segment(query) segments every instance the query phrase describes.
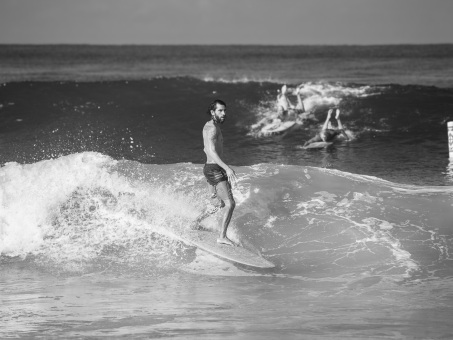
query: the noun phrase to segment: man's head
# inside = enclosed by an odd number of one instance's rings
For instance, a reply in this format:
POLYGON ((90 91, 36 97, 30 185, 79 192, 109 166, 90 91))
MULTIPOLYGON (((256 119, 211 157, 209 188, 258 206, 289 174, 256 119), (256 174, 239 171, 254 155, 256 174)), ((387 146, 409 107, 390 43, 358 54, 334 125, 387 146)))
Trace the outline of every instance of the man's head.
POLYGON ((213 101, 210 105, 207 113, 211 116, 211 119, 216 123, 220 123, 221 125, 224 121, 226 117, 226 103, 221 100, 218 99, 213 101))

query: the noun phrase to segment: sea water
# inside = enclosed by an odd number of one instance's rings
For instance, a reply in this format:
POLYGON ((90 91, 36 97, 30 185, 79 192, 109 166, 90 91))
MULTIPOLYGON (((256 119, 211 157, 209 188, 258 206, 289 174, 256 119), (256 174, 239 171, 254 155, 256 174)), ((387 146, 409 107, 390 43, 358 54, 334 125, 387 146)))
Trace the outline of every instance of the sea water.
MULTIPOLYGON (((453 337, 452 243, 453 233, 453 167, 448 159, 447 121, 453 120, 453 49, 452 45, 401 46, 11 46, 0 46, 0 285, 0 338, 66 338, 295 339, 379 338, 426 339, 453 337), (210 202, 202 169, 205 160, 201 132, 209 103, 218 97, 227 103, 227 118, 223 126, 226 162, 234 168, 239 179, 232 192, 237 204, 228 233, 231 239, 277 265, 273 270, 256 270, 226 262, 183 243, 173 232, 174 228, 188 225, 210 202), (254 125, 275 112, 275 98, 283 83, 292 88, 302 85, 305 105, 312 108, 312 116, 297 128, 281 136, 262 136, 254 125), (323 150, 303 150, 299 147, 319 130, 331 104, 340 105, 342 122, 350 139, 323 150)), ((207 219, 203 226, 217 233, 220 214, 207 219)))

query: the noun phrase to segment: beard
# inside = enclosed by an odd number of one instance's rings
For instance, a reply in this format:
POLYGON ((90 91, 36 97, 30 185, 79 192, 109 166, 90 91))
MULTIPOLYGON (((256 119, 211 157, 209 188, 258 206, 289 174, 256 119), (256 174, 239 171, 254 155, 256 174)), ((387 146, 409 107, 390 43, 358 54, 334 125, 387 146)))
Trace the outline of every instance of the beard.
POLYGON ((224 117, 222 118, 216 115, 214 115, 212 119, 213 119, 215 123, 222 124, 224 123, 226 117, 224 117))

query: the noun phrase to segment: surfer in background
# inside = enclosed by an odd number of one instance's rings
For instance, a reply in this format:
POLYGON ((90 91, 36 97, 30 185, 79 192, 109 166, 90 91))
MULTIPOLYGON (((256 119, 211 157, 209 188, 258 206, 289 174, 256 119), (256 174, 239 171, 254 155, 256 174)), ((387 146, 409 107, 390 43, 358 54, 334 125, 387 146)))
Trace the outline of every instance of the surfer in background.
POLYGON ((204 167, 203 172, 210 186, 211 198, 216 198, 220 201, 220 205, 213 210, 202 213, 195 221, 192 225, 192 229, 197 229, 201 221, 221 208, 225 208, 224 215, 221 224, 220 236, 217 240, 218 243, 235 246, 233 242, 227 238, 227 229, 232 217, 235 206, 235 201, 232 194, 231 189, 232 184, 236 183, 237 177, 234 171, 222 160, 223 154, 223 136, 219 125, 224 123, 226 116, 226 104, 220 100, 215 100, 210 106, 207 112, 211 118, 204 126, 203 131, 204 153, 205 151, 207 159, 204 167))
POLYGON ((262 119, 257 123, 252 125, 252 129, 262 128, 263 126, 271 124, 275 127, 278 127, 283 122, 290 120, 292 114, 296 119, 297 108, 291 102, 288 97, 288 89, 286 84, 282 86, 281 91, 277 90, 279 92, 276 100, 277 112, 267 116, 262 119))
POLYGON ((282 86, 281 91, 277 96, 277 109, 278 117, 282 122, 288 119, 289 117, 290 109, 292 113, 293 111, 294 113, 295 107, 290 101, 287 95, 287 86, 286 84, 282 86))
POLYGON ((345 132, 340 119, 340 109, 336 107, 336 114, 335 118, 337 122, 337 128, 333 128, 333 127, 330 121, 332 113, 334 109, 329 109, 326 120, 323 125, 321 131, 303 145, 305 147, 312 143, 324 141, 322 142, 333 142, 341 133, 348 141, 349 139, 348 135, 345 132))
POLYGON ((302 85, 297 86, 294 93, 297 98, 297 103, 295 107, 295 111, 296 115, 301 122, 308 119, 315 119, 313 112, 316 108, 313 102, 305 103, 302 97, 302 93, 304 93, 305 98, 314 96, 315 95, 321 98, 323 96, 321 92, 316 90, 313 88, 305 89, 305 84, 300 84, 302 85))

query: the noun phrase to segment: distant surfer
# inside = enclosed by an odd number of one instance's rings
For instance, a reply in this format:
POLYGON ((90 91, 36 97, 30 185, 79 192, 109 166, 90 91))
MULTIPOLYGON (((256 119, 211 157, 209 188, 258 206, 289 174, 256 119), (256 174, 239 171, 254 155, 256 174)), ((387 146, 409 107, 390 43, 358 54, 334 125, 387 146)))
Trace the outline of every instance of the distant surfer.
POLYGON ((288 120, 290 112, 293 113, 296 107, 292 104, 287 95, 287 85, 283 85, 281 89, 281 91, 277 96, 277 108, 278 118, 282 121, 288 120))
POLYGON ((295 94, 297 98, 297 103, 295 107, 295 112, 298 119, 301 122, 310 118, 314 119, 313 112, 316 106, 312 103, 305 103, 305 101, 302 97, 302 92, 306 96, 304 97, 317 95, 317 96, 321 97, 322 93, 312 88, 308 90, 304 89, 305 85, 301 84, 301 85, 297 86, 295 90, 295 94))
POLYGON ((231 191, 231 186, 237 181, 237 177, 234 171, 222 160, 223 154, 223 136, 219 125, 224 123, 226 116, 226 104, 222 101, 217 99, 211 103, 207 112, 211 119, 204 125, 203 132, 204 151, 207 158, 203 172, 210 186, 211 198, 216 198, 220 201, 220 205, 213 210, 207 211, 201 214, 192 225, 192 229, 199 229, 199 223, 205 218, 221 208, 225 208, 224 215, 221 224, 220 236, 217 240, 218 243, 235 246, 233 242, 227 238, 227 230, 236 204, 231 191))
POLYGON ((348 141, 349 139, 348 135, 345 132, 340 119, 340 109, 336 107, 336 113, 335 118, 337 122, 337 126, 338 127, 334 128, 331 123, 331 116, 334 109, 329 109, 326 119, 320 132, 315 135, 314 137, 304 143, 303 148, 315 142, 333 142, 341 133, 348 141))
POLYGON ((262 119, 257 123, 252 125, 252 129, 260 128, 266 125, 270 128, 277 128, 284 122, 290 120, 290 114, 295 115, 296 108, 291 102, 288 97, 288 89, 286 84, 282 86, 281 91, 277 90, 278 92, 276 100, 276 104, 277 112, 273 113, 262 119))

